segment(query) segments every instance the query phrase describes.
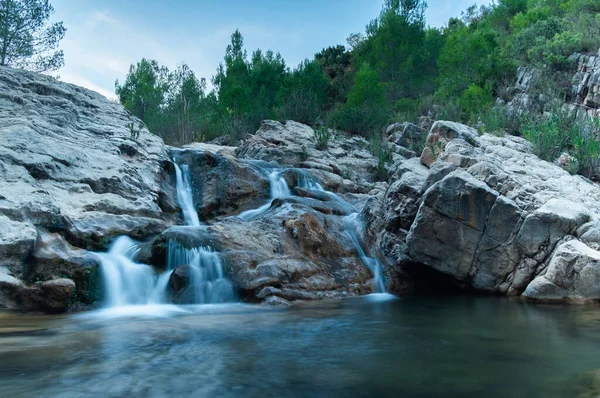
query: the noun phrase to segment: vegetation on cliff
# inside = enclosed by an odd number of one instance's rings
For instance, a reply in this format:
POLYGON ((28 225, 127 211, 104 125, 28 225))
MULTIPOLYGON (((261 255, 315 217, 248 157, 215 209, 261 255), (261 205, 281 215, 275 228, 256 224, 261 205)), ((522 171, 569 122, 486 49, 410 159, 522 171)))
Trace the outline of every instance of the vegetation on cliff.
MULTIPOLYGON (((212 79, 212 89, 208 91, 206 80, 197 78, 185 63, 172 72, 152 61, 144 59, 132 66, 124 83, 116 82, 116 93, 127 108, 146 122, 150 130, 162 136, 168 143, 182 144, 195 140, 209 140, 227 133, 232 143, 256 129, 261 119, 294 119, 311 125, 318 123, 368 137, 379 135, 385 125, 393 121, 417 121, 421 116, 467 122, 489 130, 521 134, 524 123, 543 127, 545 122, 540 119, 545 112, 558 113, 558 107, 569 100, 570 78, 575 68, 572 53, 596 51, 600 46, 600 3, 594 0, 500 0, 497 4, 468 8, 460 18, 451 18, 444 28, 427 27, 424 13, 427 5, 425 0, 386 0, 380 15, 368 24, 364 32, 351 34, 348 39, 348 46, 338 45, 326 48, 294 69, 290 68, 279 53, 259 49, 248 55, 241 32, 234 32, 221 63, 212 79), (514 111, 500 104, 495 99, 507 102, 515 95, 513 87, 517 69, 523 66, 539 70, 530 88, 534 95, 558 99, 536 109, 514 111)), ((572 138, 557 148, 558 142, 549 143, 556 150, 572 149, 576 155, 582 148, 577 146, 578 138, 572 138)), ((569 130, 589 130, 573 117, 559 116, 567 121, 569 130)))

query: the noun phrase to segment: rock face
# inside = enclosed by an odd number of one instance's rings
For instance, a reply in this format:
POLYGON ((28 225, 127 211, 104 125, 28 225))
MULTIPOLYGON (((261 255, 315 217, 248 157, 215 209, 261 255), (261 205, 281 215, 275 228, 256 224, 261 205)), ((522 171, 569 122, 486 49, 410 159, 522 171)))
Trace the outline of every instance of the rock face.
MULTIPOLYGON (((30 282, 38 278, 58 278, 60 274, 72 274, 72 267, 64 266, 63 272, 46 272, 49 263, 84 263, 83 257, 45 248, 45 252, 38 252, 36 246, 40 232, 46 230, 57 233, 79 254, 78 248, 94 250, 103 249, 118 235, 127 234, 140 239, 162 232, 176 215, 172 177, 167 151, 161 139, 149 133, 140 121, 130 115, 119 105, 94 92, 75 86, 59 82, 50 77, 0 66, 0 263, 13 277, 30 282), (132 130, 139 136, 132 138, 132 130)), ((25 302, 35 302, 38 307, 54 311, 61 307, 71 284, 45 282, 32 288, 31 300, 21 300, 25 308, 32 307, 25 302)))
POLYGON ((393 177, 385 194, 375 203, 370 203, 363 212, 374 243, 380 247, 393 273, 401 274, 407 264, 419 264, 447 277, 459 286, 484 292, 517 295, 533 300, 554 301, 600 301, 600 285, 596 275, 600 244, 600 187, 579 176, 573 176, 555 165, 541 160, 532 154, 529 142, 515 137, 501 138, 489 135, 474 137, 466 126, 438 121, 432 128, 427 140, 443 142, 434 158, 425 148, 419 165, 413 158, 398 162, 393 168, 393 177), (382 209, 382 216, 376 217, 376 208, 382 209))
POLYGON ((581 55, 577 54, 573 56, 574 60, 577 65, 577 71, 573 77, 571 95, 572 99, 575 104, 570 106, 581 116, 586 115, 593 117, 600 117, 600 49, 597 54, 591 55, 581 55))
MULTIPOLYGON (((268 211, 249 221, 244 221, 237 217, 228 217, 201 228, 174 227, 164 232, 153 244, 153 258, 160 262, 165 257, 166 243, 170 240, 176 240, 188 248, 209 246, 218 251, 228 276, 240 292, 242 299, 253 301, 271 301, 273 296, 290 301, 353 296, 373 291, 371 280, 373 276, 357 255, 356 250, 347 234, 341 217, 324 210, 313 202, 321 202, 311 198, 292 197, 274 201, 268 211)), ((177 297, 187 288, 187 267, 183 266, 176 269, 171 278, 171 286, 177 297)))
POLYGON ((574 53, 569 57, 572 67, 571 89, 566 93, 567 99, 565 104, 555 102, 550 96, 534 92, 533 88, 534 84, 542 75, 541 71, 531 67, 520 67, 517 71, 517 83, 506 91, 512 94, 511 98, 507 105, 511 113, 519 113, 523 112, 540 113, 562 105, 563 109, 575 115, 579 118, 590 117, 600 117, 600 50, 595 54, 584 54, 574 53))
POLYGON ((236 151, 237 156, 242 159, 250 159, 263 160, 268 162, 274 161, 283 166, 302 168, 308 169, 321 181, 325 188, 337 192, 367 193, 375 187, 375 178, 377 161, 369 150, 369 142, 360 137, 337 136, 329 141, 327 149, 321 150, 316 149, 314 131, 308 126, 292 121, 288 121, 284 124, 269 120, 263 122, 256 134, 248 137, 242 142, 236 151))
MULTIPOLYGON (((383 261, 388 291, 401 293, 449 286, 540 301, 579 302, 600 301, 600 187, 533 156, 530 144, 519 138, 482 135, 468 126, 446 121, 435 121, 426 137, 423 128, 404 123, 388 127, 387 145, 394 155, 387 182, 376 182, 377 160, 370 152, 367 140, 338 133, 322 151, 317 149, 313 129, 298 123, 265 121, 256 134, 247 136, 239 147, 220 146, 225 140, 170 149, 120 106, 90 91, 27 72, 0 67, 0 308, 57 312, 80 305, 93 305, 101 302, 99 258, 91 252, 104 249, 122 233, 140 241, 137 259, 164 270, 169 242, 174 241, 187 248, 211 247, 242 300, 288 306, 292 301, 353 296, 374 291, 373 263, 363 259, 366 254, 383 261), (184 167, 189 176, 192 200, 204 225, 183 227, 176 194, 176 175, 184 167), (343 218, 360 210, 360 216, 343 218)), ((176 264, 168 284, 173 303, 190 303, 199 291, 209 295, 231 287, 192 282, 190 264, 176 264)), ((575 93, 587 104, 594 104, 596 59, 581 61, 591 75, 581 78, 586 90, 575 93)))

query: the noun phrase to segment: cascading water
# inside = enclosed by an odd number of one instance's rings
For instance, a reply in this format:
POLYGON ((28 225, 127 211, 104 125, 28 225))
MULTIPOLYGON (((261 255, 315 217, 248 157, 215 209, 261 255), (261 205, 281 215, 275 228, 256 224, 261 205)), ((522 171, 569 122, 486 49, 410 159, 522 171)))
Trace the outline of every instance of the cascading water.
POLYGON ((375 293, 385 293, 385 287, 381 263, 378 259, 367 256, 361 244, 358 231, 360 225, 359 222, 359 213, 353 213, 343 218, 345 228, 353 243, 356 248, 361 259, 366 266, 370 269, 374 276, 375 293))
POLYGON ((198 214, 194 206, 190 177, 189 167, 185 164, 180 168, 174 159, 173 163, 176 171, 176 182, 177 198, 183 214, 185 225, 196 226, 201 225, 198 214))
POLYGON ((95 253, 101 263, 101 270, 104 283, 106 304, 109 307, 119 307, 129 305, 140 305, 153 303, 152 298, 156 283, 156 275, 154 271, 149 265, 134 262, 135 258, 139 251, 138 243, 126 236, 121 236, 114 241, 107 253, 95 253))
POLYGON ((368 256, 362 247, 359 235, 359 214, 353 206, 336 194, 326 190, 315 180, 313 176, 299 169, 298 174, 297 183, 299 187, 310 190, 320 191, 325 193, 334 201, 341 205, 344 210, 349 214, 343 218, 345 228, 363 263, 370 269, 374 276, 375 289, 375 293, 385 293, 385 285, 382 270, 382 265, 379 260, 368 256))
POLYGON ((196 303, 196 304, 229 302, 234 300, 235 296, 233 289, 229 281, 224 277, 223 266, 218 254, 208 247, 200 247, 189 249, 185 247, 179 242, 171 240, 168 244, 167 269, 172 270, 178 266, 184 264, 190 266, 189 286, 183 293, 179 301, 196 303))
MULTIPOLYGON (((140 249, 138 243, 126 236, 118 237, 106 253, 96 253, 101 265, 101 270, 104 282, 106 303, 106 307, 119 307, 137 305, 166 304, 171 298, 168 285, 173 269, 186 264, 191 271, 188 286, 184 292, 186 298, 180 301, 192 304, 217 303, 233 301, 235 297, 231 284, 224 276, 222 264, 218 255, 208 247, 187 248, 177 241, 172 240, 168 241, 166 271, 157 276, 153 268, 145 264, 134 262, 140 249)), ((176 173, 176 186, 178 202, 181 208, 186 226, 192 228, 202 228, 198 214, 194 206, 188 165, 184 165, 180 167, 174 162, 176 173)))
POLYGON ((318 183, 314 177, 308 173, 302 170, 297 170, 297 186, 304 189, 323 192, 333 201, 340 205, 343 210, 348 214, 356 212, 356 208, 336 194, 330 191, 324 189, 322 185, 318 183))
MULTIPOLYGON (((181 243, 174 240, 169 240, 167 246, 167 258, 166 271, 159 276, 155 295, 162 302, 168 300, 169 293, 168 284, 170 276, 175 268, 185 265, 189 266, 190 272, 189 284, 184 302, 198 304, 233 301, 234 295, 232 286, 224 276, 221 262, 218 254, 208 247, 185 248, 181 243)), ((192 191, 188 166, 184 164, 180 168, 174 160, 177 177, 177 199, 182 211, 186 227, 201 227, 201 223, 193 201, 192 191)))
POLYGON ((267 211, 271 206, 274 199, 292 196, 288 185, 280 170, 274 170, 269 173, 270 193, 270 200, 265 204, 259 208, 245 211, 239 214, 238 217, 246 221, 250 220, 267 211))

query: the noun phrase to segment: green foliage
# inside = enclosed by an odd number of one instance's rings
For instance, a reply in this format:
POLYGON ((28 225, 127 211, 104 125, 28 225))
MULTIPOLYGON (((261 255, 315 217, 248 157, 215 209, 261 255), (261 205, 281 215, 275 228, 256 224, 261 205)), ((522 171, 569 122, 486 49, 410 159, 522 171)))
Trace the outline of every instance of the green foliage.
POLYGON ((392 102, 404 97, 414 98, 423 92, 423 88, 434 76, 435 63, 430 61, 430 56, 436 53, 436 46, 441 44, 438 36, 431 35, 427 42, 424 14, 426 2, 421 0, 387 0, 379 17, 371 22, 366 29, 366 37, 356 50, 356 61, 358 66, 367 63, 371 65, 377 73, 380 80, 385 83, 386 95, 392 102))
POLYGON ((578 173, 589 178, 598 179, 600 168, 600 142, 597 140, 600 135, 600 118, 587 118, 578 124, 579 128, 577 134, 571 138, 571 153, 577 160, 579 166, 578 173))
POLYGON ((483 88, 473 83, 463 92, 459 100, 459 103, 463 114, 469 117, 480 114, 488 110, 493 100, 489 89, 483 88))
POLYGON ((383 86, 379 81, 377 74, 366 62, 356 74, 354 85, 348 96, 346 104, 336 110, 332 115, 331 122, 336 128, 347 131, 354 134, 361 134, 368 137, 380 131, 388 120, 389 114, 387 103, 385 97, 385 90, 383 86))
POLYGON ((329 83, 327 76, 317 61, 304 60, 298 68, 287 75, 280 91, 280 95, 281 105, 279 113, 281 118, 287 120, 294 120, 305 124, 312 125, 321 118, 326 99, 326 93, 329 83))
POLYGON ((534 144, 534 151, 540 158, 550 161, 556 160, 564 151, 573 157, 578 167, 576 172, 590 178, 597 178, 599 170, 600 144, 597 139, 600 129, 600 121, 596 119, 587 119, 578 122, 575 118, 559 112, 539 118, 528 117, 522 129, 522 135, 534 144))
POLYGON ((534 153, 541 158, 548 161, 553 161, 557 159, 567 147, 569 142, 569 137, 573 135, 573 127, 566 116, 561 113, 554 113, 548 117, 535 118, 532 116, 524 116, 525 121, 521 131, 522 135, 532 143, 534 148, 534 153))
POLYGON ((393 160, 392 152, 387 145, 387 142, 383 141, 379 134, 372 137, 370 143, 371 148, 371 152, 375 157, 378 161, 376 171, 376 178, 382 181, 386 180, 388 176, 388 166, 393 160))
POLYGON ((49 24, 48 21, 55 9, 50 5, 48 0, 0 0, 0 66, 8 66, 27 69, 37 72, 53 71, 58 69, 64 65, 63 51, 57 49, 60 41, 64 37, 66 30, 61 22, 49 24))
POLYGON ((325 90, 325 105, 326 109, 331 110, 338 104, 344 103, 353 83, 353 78, 354 74, 352 53, 346 50, 346 46, 338 45, 323 49, 323 50, 315 55, 315 59, 319 64, 328 78, 328 84, 325 90))
POLYGON ((115 91, 121 103, 133 114, 141 119, 149 126, 153 126, 159 122, 162 103, 169 86, 168 79, 168 69, 160 66, 156 61, 152 60, 143 59, 135 65, 131 65, 128 74, 124 83, 120 85, 118 79, 115 84, 115 91))
POLYGON ((504 106, 494 106, 481 114, 480 119, 483 124, 482 131, 501 136, 506 134, 515 135, 519 134, 521 130, 522 117, 510 111, 504 106))
POLYGON ((319 150, 323 150, 327 148, 330 140, 333 136, 329 128, 324 126, 320 126, 314 129, 314 136, 316 148, 319 150))

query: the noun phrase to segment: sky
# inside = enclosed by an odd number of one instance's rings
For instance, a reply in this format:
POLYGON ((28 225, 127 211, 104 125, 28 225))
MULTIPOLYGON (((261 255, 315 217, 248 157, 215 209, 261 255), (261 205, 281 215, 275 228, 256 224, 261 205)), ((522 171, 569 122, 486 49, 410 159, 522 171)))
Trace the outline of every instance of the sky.
MULTIPOLYGON (((258 48, 280 52, 288 66, 295 67, 305 58, 311 58, 322 49, 331 45, 344 44, 350 33, 363 32, 367 23, 379 14, 383 0, 139 0, 132 1, 113 0, 53 0, 55 11, 51 21, 62 21, 68 30, 60 45, 65 55, 65 66, 57 72, 61 80, 94 90, 109 98, 115 98, 114 89, 115 80, 123 81, 131 64, 145 58, 153 59, 173 70, 181 61, 186 62, 199 78, 205 77, 209 83, 223 57, 231 35, 237 28, 242 33, 248 53, 258 48)), ((456 16, 478 0, 428 0, 427 25, 442 27, 450 17, 456 16)), ((479 0, 478 4, 491 2, 479 0)))

